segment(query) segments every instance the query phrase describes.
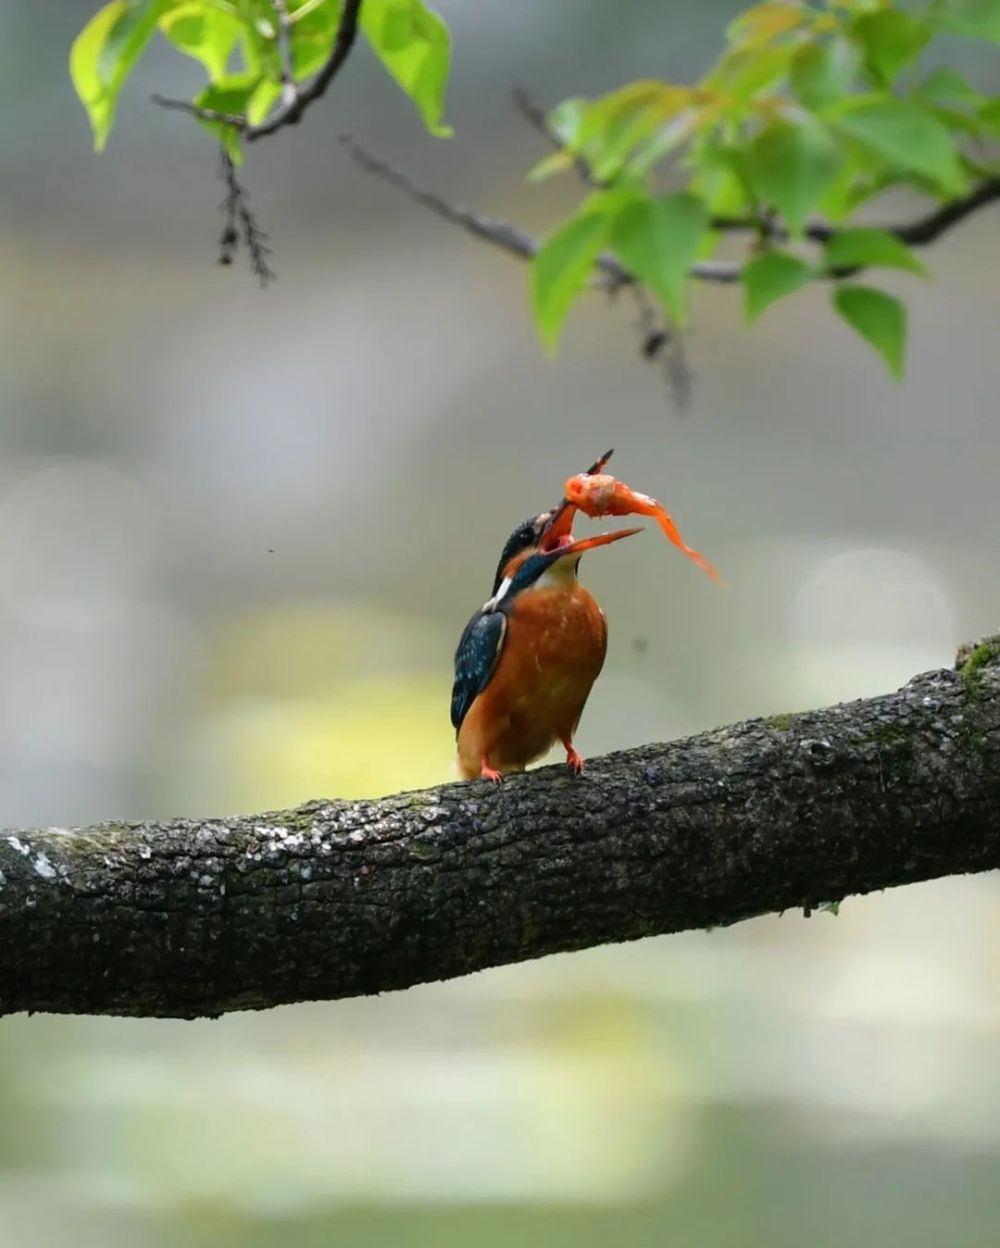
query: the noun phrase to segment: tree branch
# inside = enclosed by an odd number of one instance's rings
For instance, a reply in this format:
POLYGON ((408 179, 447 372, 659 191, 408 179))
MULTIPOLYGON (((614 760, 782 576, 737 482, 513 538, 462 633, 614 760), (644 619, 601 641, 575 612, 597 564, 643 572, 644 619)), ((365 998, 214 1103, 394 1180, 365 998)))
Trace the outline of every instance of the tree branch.
MULTIPOLYGON (((1000 200, 1000 178, 985 180, 966 195, 948 202, 911 222, 877 224, 865 227, 879 229, 894 236, 909 246, 921 246, 933 244, 946 232, 983 207, 1000 200)), ((761 233, 773 241, 788 241, 788 231, 778 223, 768 222, 742 217, 715 217, 712 222, 712 228, 719 231, 745 231, 761 233)), ((823 245, 844 230, 857 227, 837 227, 821 221, 813 221, 804 226, 803 236, 810 241, 823 245)))
POLYGON ((1000 200, 1000 177, 983 182, 967 195, 949 202, 912 223, 882 227, 908 245, 915 246, 931 244, 947 231, 981 208, 1000 200))
POLYGON ((1000 867, 1000 637, 960 653, 960 670, 924 673, 893 694, 798 715, 752 720, 675 743, 648 746, 594 761, 581 779, 558 766, 510 779, 500 790, 476 781, 371 801, 324 801, 264 816, 25 831, 0 835, 0 1014, 25 1010, 186 1017, 378 992, 589 945, 736 922, 765 912, 804 908, 900 884, 1000 867))
MULTIPOLYGON (((421 186, 408 175, 370 154, 348 134, 340 140, 363 169, 383 179, 445 220, 522 259, 531 259, 541 247, 536 238, 503 219, 482 215, 462 206, 452 204, 441 196, 421 186)), ((950 202, 911 223, 876 226, 911 246, 927 245, 980 208, 1000 199, 1000 178, 985 181, 967 195, 950 202)), ((774 242, 788 241, 789 234, 782 224, 749 218, 717 217, 712 219, 712 228, 721 232, 753 231, 774 242)), ((561 139, 550 129, 545 112, 522 89, 514 90, 513 100, 525 119, 557 150, 565 150, 561 139)), ((726 284, 738 283, 742 277, 742 264, 709 260, 692 265, 690 276, 698 280, 726 284)), ((611 290, 638 284, 636 276, 611 255, 600 255, 595 266, 600 271, 595 284, 611 290)), ((824 245, 845 228, 814 221, 804 228, 804 238, 824 245)), ((584 158, 575 155, 572 162, 580 179, 589 187, 601 187, 584 158)), ((817 277, 838 280, 862 272, 866 266, 859 265, 817 273, 817 277)), ((660 342, 660 334, 647 338, 645 343, 660 342)))
POLYGON ((439 195, 422 187, 407 175, 369 153, 349 135, 341 135, 340 140, 360 167, 391 185, 444 220, 456 225, 477 237, 523 259, 531 259, 536 253, 540 245, 530 234, 500 219, 477 214, 463 206, 451 203, 439 195))
POLYGON ((187 112, 204 121, 226 124, 238 130, 248 143, 272 134, 286 126, 297 124, 311 104, 323 96, 346 60, 355 41, 362 0, 345 0, 340 20, 328 60, 307 83, 297 85, 291 77, 290 40, 288 33, 288 16, 283 2, 276 5, 279 21, 279 36, 286 59, 284 77, 285 89, 281 104, 261 123, 252 126, 244 115, 223 113, 182 100, 153 95, 153 101, 163 107, 187 112))
MULTIPOLYGON (((487 242, 523 259, 531 259, 541 247, 538 240, 522 229, 502 219, 479 214, 463 206, 451 203, 435 192, 428 190, 406 174, 368 152, 351 135, 341 135, 341 141, 356 162, 364 169, 399 189, 410 198, 428 208, 436 215, 487 242)), ((598 256, 596 267, 600 271, 597 284, 606 289, 632 285, 636 280, 635 276, 612 255, 598 256)), ((702 280, 728 283, 740 280, 741 267, 720 262, 706 261, 692 266, 691 275, 702 280)))

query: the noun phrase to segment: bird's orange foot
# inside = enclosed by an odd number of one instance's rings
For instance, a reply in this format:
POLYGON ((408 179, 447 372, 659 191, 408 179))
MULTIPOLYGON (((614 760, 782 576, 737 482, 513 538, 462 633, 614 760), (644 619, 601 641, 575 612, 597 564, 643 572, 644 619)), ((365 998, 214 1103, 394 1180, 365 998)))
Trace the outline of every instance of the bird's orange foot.
POLYGON ((502 783, 504 778, 501 772, 491 767, 489 763, 488 758, 484 755, 481 761, 481 778, 498 785, 502 783))
POLYGON ((572 745, 567 745, 567 765, 577 774, 581 774, 584 769, 584 759, 576 750, 572 745))

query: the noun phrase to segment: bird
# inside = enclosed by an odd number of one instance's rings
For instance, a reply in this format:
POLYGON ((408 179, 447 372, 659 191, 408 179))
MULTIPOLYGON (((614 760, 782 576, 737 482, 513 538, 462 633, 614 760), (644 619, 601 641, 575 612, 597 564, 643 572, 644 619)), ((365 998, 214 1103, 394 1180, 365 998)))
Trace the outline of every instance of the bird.
POLYGON ((575 774, 583 771, 584 761, 573 745, 573 737, 592 686, 604 663, 607 641, 606 617, 594 598, 576 579, 582 553, 643 531, 633 527, 574 541, 571 531, 576 509, 565 497, 557 507, 528 519, 511 532, 498 562, 491 597, 468 621, 455 651, 451 722, 456 732, 458 771, 465 780, 480 778, 499 784, 506 773, 519 772, 559 742, 565 747, 567 764, 575 774))

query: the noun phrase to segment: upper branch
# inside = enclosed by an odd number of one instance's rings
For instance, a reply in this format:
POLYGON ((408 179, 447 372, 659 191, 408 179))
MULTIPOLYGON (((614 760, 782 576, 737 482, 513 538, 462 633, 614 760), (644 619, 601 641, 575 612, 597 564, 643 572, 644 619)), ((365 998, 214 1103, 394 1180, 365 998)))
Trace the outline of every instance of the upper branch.
MULTIPOLYGON (((991 178, 982 182, 965 195, 949 201, 914 221, 902 223, 885 223, 874 227, 892 235, 909 246, 921 246, 933 243, 946 232, 980 209, 1000 199, 1000 178, 991 178)), ((790 235, 781 222, 767 221, 745 217, 715 217, 712 221, 712 229, 725 232, 757 232, 772 241, 787 241, 790 235)), ((838 227, 822 221, 814 221, 806 224, 802 234, 810 241, 824 245, 847 227, 838 227)))
MULTIPOLYGON (((362 168, 389 183, 443 219, 457 225, 479 238, 523 259, 532 259, 541 245, 536 238, 519 227, 502 219, 477 213, 463 206, 454 204, 435 192, 428 190, 406 174, 371 154, 349 135, 342 135, 341 140, 353 158, 362 168)), ((598 285, 613 288, 634 284, 636 277, 612 255, 604 254, 597 258, 596 266, 600 273, 598 285)), ((694 265, 691 270, 692 276, 706 280, 726 283, 739 281, 741 271, 739 266, 713 261, 705 261, 694 265)))
POLYGON ((540 245, 534 237, 517 227, 497 218, 480 215, 461 205, 454 204, 417 183, 406 174, 374 156, 348 135, 342 135, 340 140, 360 167, 394 186, 441 218, 460 227, 473 235, 523 259, 532 259, 540 245))
POLYGON ((267 136, 288 125, 297 124, 309 106, 324 94, 348 57, 356 38, 358 21, 363 0, 344 0, 344 5, 330 54, 325 63, 307 83, 297 85, 292 76, 289 24, 290 19, 284 4, 277 5, 279 20, 279 34, 284 62, 283 80, 285 88, 282 101, 266 119, 257 125, 250 125, 245 115, 223 113, 181 100, 155 95, 152 100, 162 106, 191 113, 201 120, 226 124, 238 130, 248 143, 267 136))
POLYGON ((244 131, 247 141, 253 141, 271 134, 286 125, 297 124, 308 107, 323 95, 348 57, 356 37, 358 21, 363 0, 345 0, 340 21, 330 55, 324 64, 306 85, 292 84, 293 90, 288 100, 276 109, 270 116, 257 126, 249 127, 244 131))
MULTIPOLYGON (((911 246, 921 246, 933 243, 946 232, 983 207, 1000 200, 1000 177, 983 181, 966 195, 950 201, 927 214, 908 223, 888 224, 877 227, 911 246)), ((837 228, 821 222, 816 222, 806 226, 805 235, 813 241, 825 243, 838 232, 837 228)))
POLYGON ((311 802, 297 810, 239 818, 103 825, 78 831, 34 830, 0 835, 0 1014, 23 1010, 189 1017, 382 991, 599 943, 721 924, 933 877, 1000 867, 1000 637, 960 654, 961 670, 926 673, 894 694, 771 721, 757 719, 666 745, 652 745, 595 761, 581 779, 556 766, 509 780, 499 791, 476 781, 372 801, 311 802))
MULTIPOLYGON (((531 259, 541 247, 538 239, 508 221, 476 213, 466 207, 453 204, 440 195, 420 185, 408 175, 368 152, 349 135, 340 138, 360 167, 393 185, 440 217, 455 224, 487 242, 523 259, 531 259)), ((927 245, 980 208, 1000 199, 1000 179, 983 183, 968 195, 947 204, 912 223, 879 227, 911 245, 927 245)), ((741 263, 706 260, 691 265, 691 278, 714 283, 733 284, 742 280, 741 263)), ((637 280, 634 274, 610 254, 603 254, 596 261, 596 285, 613 289, 634 284, 637 280)), ((806 227, 804 234, 811 241, 824 244, 838 233, 838 227, 815 221, 806 227)), ((743 218, 717 218, 712 221, 713 228, 724 230, 761 230, 760 224, 743 218)), ((836 279, 862 271, 865 265, 820 272, 816 276, 836 279)), ((784 227, 770 224, 765 232, 772 242, 787 238, 784 227)), ((523 110, 535 107, 519 98, 519 105, 523 110)))

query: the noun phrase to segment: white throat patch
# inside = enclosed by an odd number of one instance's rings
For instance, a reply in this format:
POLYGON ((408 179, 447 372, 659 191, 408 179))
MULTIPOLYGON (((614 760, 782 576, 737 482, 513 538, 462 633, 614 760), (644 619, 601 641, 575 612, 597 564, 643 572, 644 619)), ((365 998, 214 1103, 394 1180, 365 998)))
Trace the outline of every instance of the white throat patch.
MULTIPOLYGON (((519 592, 528 593, 538 589, 564 588, 576 581, 576 563, 579 556, 571 556, 556 560, 533 582, 519 592)), ((508 596, 514 579, 507 576, 501 583, 496 592, 483 606, 482 610, 487 613, 496 611, 503 600, 508 596)))
POLYGON ((509 591, 512 583, 512 578, 506 577, 501 583, 493 597, 484 604, 482 610, 487 613, 495 611, 500 603, 509 591))

